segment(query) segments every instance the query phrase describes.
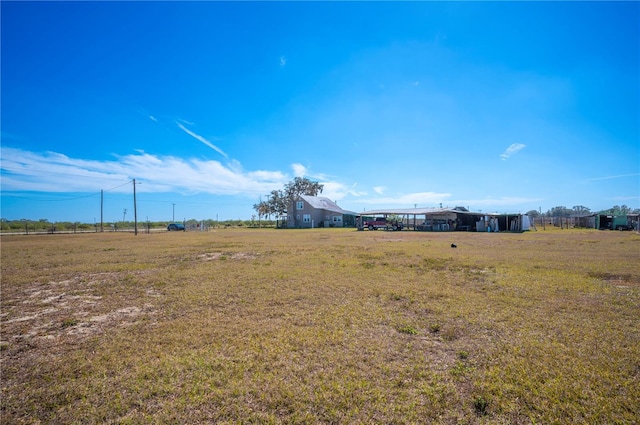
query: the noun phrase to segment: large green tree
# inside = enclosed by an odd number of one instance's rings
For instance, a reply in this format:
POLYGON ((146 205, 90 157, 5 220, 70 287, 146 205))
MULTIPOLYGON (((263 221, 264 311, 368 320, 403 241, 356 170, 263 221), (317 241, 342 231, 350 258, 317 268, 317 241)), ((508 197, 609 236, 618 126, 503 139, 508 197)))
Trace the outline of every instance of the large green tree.
POLYGON ((281 190, 273 190, 270 195, 268 202, 268 209, 270 213, 275 215, 279 217, 286 215, 287 209, 287 202, 283 193, 281 190))
POLYGON ((568 208, 564 206, 557 206, 552 208, 547 212, 548 217, 549 216, 554 217, 566 217, 570 216, 573 212, 573 210, 568 208))
POLYGON ((258 213, 259 222, 261 218, 261 217, 270 215, 271 213, 268 202, 260 200, 262 201, 258 203, 253 205, 253 209, 258 213))
POLYGON ((591 214, 591 210, 587 207, 580 205, 576 206, 573 206, 573 213, 576 215, 587 215, 591 214))
POLYGON ((300 195, 316 196, 323 191, 324 185, 317 182, 312 181, 306 178, 296 177, 294 180, 286 184, 284 188, 284 192, 285 196, 288 200, 293 201, 300 195))

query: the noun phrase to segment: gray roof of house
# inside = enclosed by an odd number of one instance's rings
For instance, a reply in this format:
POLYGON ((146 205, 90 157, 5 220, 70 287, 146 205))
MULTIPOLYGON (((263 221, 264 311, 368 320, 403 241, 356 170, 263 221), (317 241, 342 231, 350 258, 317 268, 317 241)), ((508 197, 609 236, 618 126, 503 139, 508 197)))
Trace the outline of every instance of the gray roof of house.
POLYGON ((324 210, 343 214, 347 214, 356 215, 357 213, 350 211, 345 210, 338 206, 336 203, 325 197, 321 197, 305 195, 301 195, 300 197, 315 209, 320 209, 324 210))

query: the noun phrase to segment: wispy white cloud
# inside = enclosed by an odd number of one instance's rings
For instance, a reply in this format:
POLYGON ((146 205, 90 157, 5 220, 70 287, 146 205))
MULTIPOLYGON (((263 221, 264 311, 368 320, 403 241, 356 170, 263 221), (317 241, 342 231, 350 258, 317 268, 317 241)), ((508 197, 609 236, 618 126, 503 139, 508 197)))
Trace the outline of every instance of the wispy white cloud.
POLYGON ((335 201, 344 199, 348 197, 359 197, 365 195, 365 193, 360 191, 356 191, 357 183, 352 184, 354 185, 349 186, 339 182, 333 181, 320 181, 321 184, 323 184, 323 191, 321 195, 335 201))
MULTIPOLYGON (((116 156, 111 160, 102 161, 74 158, 55 152, 37 153, 14 148, 2 147, 2 191, 32 191, 57 193, 74 192, 98 192, 103 189, 126 193, 132 189, 126 183, 134 178, 142 184, 137 188, 140 193, 163 193, 178 192, 191 194, 234 195, 249 198, 275 190, 281 190, 291 179, 292 175, 276 170, 244 170, 239 161, 230 159, 225 165, 219 161, 156 155, 137 150, 133 154, 116 156)), ((334 200, 362 197, 367 194, 356 190, 357 184, 347 185, 334 180, 318 179, 325 186, 322 195, 334 200)), ((291 166, 296 176, 305 176, 308 171, 305 166, 297 163, 291 166)))
POLYGON ((152 115, 149 115, 149 119, 157 123, 158 123, 158 122, 157 118, 152 115))
POLYGON ((9 191, 76 192, 89 192, 111 187, 130 180, 130 175, 125 172, 116 164, 109 162, 90 161, 70 158, 65 155, 54 152, 36 153, 6 147, 2 147, 2 162, 0 166, 2 170, 2 191, 9 191))
POLYGON ((222 155, 226 158, 228 157, 226 153, 221 149, 205 138, 203 136, 199 135, 188 129, 181 123, 180 122, 176 122, 179 128, 189 135, 193 137, 197 140, 201 142, 222 155))
POLYGON ((640 176, 640 173, 632 173, 630 174, 616 175, 601 177, 587 179, 587 181, 594 181, 605 180, 622 178, 640 176))
MULTIPOLYGON (((282 188, 291 177, 279 171, 262 170, 244 171, 238 162, 232 161, 232 165, 224 165, 218 161, 206 161, 148 154, 143 152, 117 157, 113 160, 104 161, 77 159, 56 152, 36 153, 2 146, 2 191, 91 192, 109 189, 134 178, 143 183, 139 188, 140 192, 176 192, 222 194, 244 194, 251 196, 282 188)), ((130 187, 124 187, 115 191, 129 191, 130 187)))
POLYGON ((287 58, 284 56, 280 56, 280 66, 284 67, 285 66, 287 62, 287 58))
POLYGON ((384 186, 377 186, 373 188, 373 189, 377 194, 382 195, 384 194, 385 188, 384 186))
POLYGON ((295 163, 291 165, 295 177, 302 177, 306 176, 308 171, 306 167, 301 164, 297 163, 295 163))
POLYGON ((524 144, 518 143, 514 143, 509 146, 500 156, 501 159, 504 160, 508 159, 511 156, 517 153, 521 150, 527 146, 524 144))
POLYGON ((293 173, 295 177, 303 177, 320 182, 333 180, 333 178, 323 173, 319 173, 311 172, 309 168, 299 163, 292 163, 291 166, 293 173))

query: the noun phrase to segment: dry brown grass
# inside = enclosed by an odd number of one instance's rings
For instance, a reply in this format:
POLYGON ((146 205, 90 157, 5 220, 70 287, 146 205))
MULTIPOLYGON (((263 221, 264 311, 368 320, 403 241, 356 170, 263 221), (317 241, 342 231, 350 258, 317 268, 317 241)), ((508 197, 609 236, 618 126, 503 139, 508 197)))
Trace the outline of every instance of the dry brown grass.
POLYGON ((204 233, 50 235, 2 237, 1 321, 2 423, 590 423, 634 423, 640 415, 640 236, 632 233, 567 230, 517 234, 377 232, 331 229, 299 231, 230 229, 204 233))

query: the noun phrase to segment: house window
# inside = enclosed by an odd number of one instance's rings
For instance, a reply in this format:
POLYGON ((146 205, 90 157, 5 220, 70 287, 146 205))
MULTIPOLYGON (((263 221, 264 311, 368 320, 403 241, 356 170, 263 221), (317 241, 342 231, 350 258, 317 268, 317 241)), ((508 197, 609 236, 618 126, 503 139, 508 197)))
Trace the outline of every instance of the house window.
POLYGON ((311 221, 311 215, 309 214, 304 214, 303 217, 303 223, 310 223, 311 221))
POLYGON ((296 205, 296 209, 300 210, 304 209, 304 202, 302 201, 297 201, 296 205))
POLYGON ((336 223, 342 223, 342 216, 333 216, 333 222, 336 223))

